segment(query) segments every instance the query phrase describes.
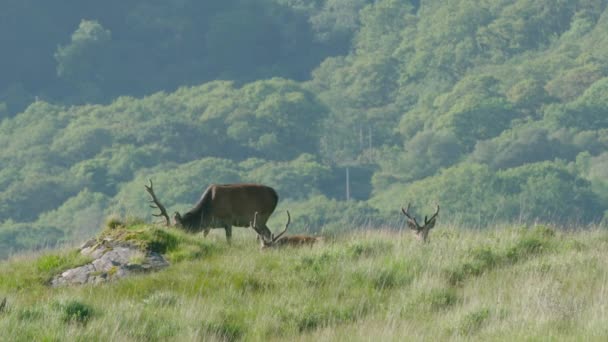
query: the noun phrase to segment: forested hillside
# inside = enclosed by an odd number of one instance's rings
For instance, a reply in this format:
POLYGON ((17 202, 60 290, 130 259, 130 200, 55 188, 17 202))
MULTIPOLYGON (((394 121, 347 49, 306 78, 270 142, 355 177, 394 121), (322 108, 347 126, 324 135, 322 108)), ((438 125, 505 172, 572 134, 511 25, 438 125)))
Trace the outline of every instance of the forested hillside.
POLYGON ((184 0, 161 3, 139 1, 60 5, 35 0, 4 2, 0 9, 0 35, 3 46, 0 69, 0 258, 19 251, 83 239, 95 233, 106 215, 151 217, 143 186, 151 177, 158 195, 171 211, 189 209, 209 183, 248 181, 265 183, 278 189, 281 209, 292 210, 294 230, 334 232, 360 227, 401 226, 400 207, 412 201, 414 212, 424 213, 436 203, 442 206, 441 222, 476 228, 499 222, 546 222, 567 226, 606 222, 608 214, 608 0, 490 0, 486 1, 326 0, 204 1, 184 0), (345 201, 347 168, 350 200, 345 201))

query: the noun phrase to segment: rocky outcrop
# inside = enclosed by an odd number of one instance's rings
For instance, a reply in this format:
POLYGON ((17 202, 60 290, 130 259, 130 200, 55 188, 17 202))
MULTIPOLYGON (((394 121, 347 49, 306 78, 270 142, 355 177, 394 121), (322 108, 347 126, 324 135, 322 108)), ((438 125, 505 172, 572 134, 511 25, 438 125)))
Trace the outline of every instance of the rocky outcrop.
POLYGON ((51 286, 77 285, 91 283, 95 284, 125 277, 133 273, 143 272, 157 270, 169 266, 168 261, 160 253, 148 251, 143 251, 137 246, 121 241, 115 241, 110 238, 106 238, 100 241, 94 239, 87 242, 81 246, 80 251, 81 254, 92 257, 94 260, 88 264, 68 270, 57 276, 51 282, 51 286))

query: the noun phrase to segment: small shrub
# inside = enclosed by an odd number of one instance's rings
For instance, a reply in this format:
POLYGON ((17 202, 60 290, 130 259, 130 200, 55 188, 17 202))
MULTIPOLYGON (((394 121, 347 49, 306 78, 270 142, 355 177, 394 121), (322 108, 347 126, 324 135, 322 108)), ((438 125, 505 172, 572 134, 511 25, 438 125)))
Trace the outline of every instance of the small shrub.
POLYGON ((94 311, 92 307, 84 303, 74 300, 58 306, 62 314, 62 318, 63 322, 68 323, 76 323, 85 324, 92 318, 94 311))
POLYGON ((521 259, 527 256, 540 253, 544 249, 545 243, 537 238, 531 237, 524 237, 514 246, 508 249, 506 253, 506 258, 512 262, 516 262, 521 259))
POLYGON ((447 276, 449 284, 454 286, 462 283, 463 281, 472 276, 477 276, 495 267, 500 261, 501 257, 487 247, 480 248, 476 248, 469 253, 471 260, 466 262, 452 270, 447 270, 447 276))
POLYGON ((469 335, 473 334, 479 330, 487 320, 490 316, 490 309, 484 308, 470 313, 466 315, 462 319, 459 324, 458 330, 461 335, 469 335))
POLYGON ((472 250, 470 254, 474 261, 480 265, 483 265, 480 267, 488 269, 492 268, 500 261, 500 256, 494 252, 488 247, 483 247, 472 250))
POLYGON ((345 306, 347 307, 312 307, 297 314, 296 324, 300 333, 313 330, 320 327, 326 326, 333 323, 340 323, 354 321, 358 316, 354 307, 345 306))
POLYGON ((297 321, 298 332, 301 332, 313 330, 322 325, 326 318, 321 312, 317 311, 309 311, 302 314, 297 321))
POLYGON ((426 301, 429 308, 434 311, 444 310, 452 306, 457 303, 458 299, 457 295, 453 290, 449 289, 433 289, 423 297, 426 301))
POLYGON ((125 226, 125 224, 121 218, 116 216, 109 216, 106 220, 105 226, 110 229, 114 229, 125 226))

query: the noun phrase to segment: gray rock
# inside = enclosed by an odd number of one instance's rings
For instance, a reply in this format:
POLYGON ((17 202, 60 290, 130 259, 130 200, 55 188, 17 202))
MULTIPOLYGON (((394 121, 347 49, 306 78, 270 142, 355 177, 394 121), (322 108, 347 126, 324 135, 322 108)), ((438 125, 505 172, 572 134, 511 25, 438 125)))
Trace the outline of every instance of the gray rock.
POLYGON ((117 243, 108 238, 102 241, 90 240, 83 244, 80 249, 81 254, 91 256, 94 260, 90 263, 82 266, 67 270, 54 278, 51 282, 51 286, 57 287, 58 286, 92 284, 98 284, 122 278, 134 273, 154 271, 169 266, 168 262, 163 255, 155 252, 143 252, 138 247, 123 243, 117 243))

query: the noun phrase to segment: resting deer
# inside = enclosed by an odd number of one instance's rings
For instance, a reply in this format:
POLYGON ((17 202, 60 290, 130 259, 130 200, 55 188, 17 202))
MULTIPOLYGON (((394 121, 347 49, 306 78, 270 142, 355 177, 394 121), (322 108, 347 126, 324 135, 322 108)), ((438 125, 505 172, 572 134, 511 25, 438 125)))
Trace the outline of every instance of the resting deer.
POLYGON ((429 231, 434 227, 439 211, 439 205, 436 206, 436 212, 432 215, 430 219, 427 219, 427 216, 425 216, 424 221, 424 225, 422 226, 419 225, 414 217, 412 217, 409 213, 410 204, 408 204, 407 209, 402 207, 402 213, 408 218, 407 223, 409 228, 413 230, 415 235, 418 240, 423 242, 427 242, 429 231))
POLYGON ((294 247, 297 246, 302 246, 306 245, 311 246, 322 239, 321 237, 316 237, 312 236, 302 235, 282 236, 287 230, 290 223, 290 215, 288 210, 287 212, 287 222, 285 226, 284 230, 277 235, 271 234, 270 238, 265 237, 262 230, 257 226, 257 217, 259 213, 255 212, 253 222, 250 223, 250 227, 257 233, 261 242, 261 249, 277 247, 281 247, 290 246, 294 247))

